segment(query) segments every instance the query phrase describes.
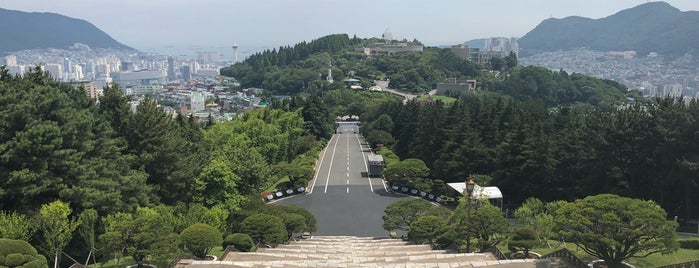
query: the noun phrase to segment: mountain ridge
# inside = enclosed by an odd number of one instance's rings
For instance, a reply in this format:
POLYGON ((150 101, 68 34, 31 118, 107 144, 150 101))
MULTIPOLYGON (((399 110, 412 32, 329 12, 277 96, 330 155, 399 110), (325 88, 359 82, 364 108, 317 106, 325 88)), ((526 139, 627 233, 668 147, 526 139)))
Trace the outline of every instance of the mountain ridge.
POLYGON ((47 12, 25 12, 0 8, 0 25, 10 25, 13 27, 0 27, 0 34, 3 38, 0 39, 0 52, 7 52, 28 49, 38 49, 55 48, 64 49, 76 43, 86 44, 92 48, 106 48, 130 50, 134 49, 117 41, 91 23, 85 20, 68 17, 60 14, 47 12))
POLYGON ((699 12, 695 11, 683 12, 667 3, 663 2, 650 2, 631 8, 620 11, 610 16, 598 19, 593 19, 576 16, 567 17, 562 19, 552 18, 543 21, 519 40, 520 49, 523 54, 532 54, 545 51, 568 50, 583 47, 599 51, 616 51, 633 50, 643 54, 651 52, 657 52, 664 55, 680 56, 686 53, 697 52, 694 44, 699 43, 699 26, 699 12))

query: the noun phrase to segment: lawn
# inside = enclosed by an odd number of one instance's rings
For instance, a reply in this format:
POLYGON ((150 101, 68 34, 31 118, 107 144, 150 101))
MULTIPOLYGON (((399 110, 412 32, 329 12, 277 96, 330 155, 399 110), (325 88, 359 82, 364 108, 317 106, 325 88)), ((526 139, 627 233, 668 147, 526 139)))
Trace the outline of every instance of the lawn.
MULTIPOLYGON (((699 260, 699 250, 680 249, 677 251, 668 255, 663 255, 659 253, 650 255, 650 256, 643 258, 630 258, 627 262, 638 267, 656 267, 699 260)), ((546 246, 534 248, 529 251, 532 251, 541 254, 542 256, 550 253, 565 247, 568 249, 583 261, 587 262, 597 259, 589 255, 572 243, 566 243, 564 244, 550 239, 551 248, 546 246)), ((502 243, 497 246, 507 257, 511 252, 507 248, 507 243, 502 243)))
POLYGON ((428 98, 430 98, 434 101, 441 100, 444 104, 449 105, 454 103, 457 99, 455 98, 450 97, 446 96, 434 95, 428 96, 430 95, 421 95, 416 98, 416 100, 419 102, 424 100, 428 98))

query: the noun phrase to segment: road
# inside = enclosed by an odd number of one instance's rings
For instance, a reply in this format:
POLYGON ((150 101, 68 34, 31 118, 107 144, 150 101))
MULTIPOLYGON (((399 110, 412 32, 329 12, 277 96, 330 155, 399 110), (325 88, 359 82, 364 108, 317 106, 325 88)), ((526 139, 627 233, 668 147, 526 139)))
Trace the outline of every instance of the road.
POLYGON ((374 80, 375 84, 379 87, 384 91, 389 92, 393 94, 401 96, 404 98, 403 103, 403 105, 419 96, 415 95, 397 91, 398 90, 390 89, 388 87, 389 81, 379 80, 374 80))
POLYGON ((294 204, 305 208, 315 215, 319 229, 313 235, 346 235, 370 237, 387 237, 388 233, 381 226, 385 208, 389 203, 408 197, 387 192, 381 178, 368 178, 366 174, 367 170, 366 155, 370 153, 370 148, 363 141, 356 126, 343 126, 338 130, 338 134, 333 135, 321 156, 314 181, 310 183, 311 191, 305 195, 291 197, 277 202, 275 204, 294 204))

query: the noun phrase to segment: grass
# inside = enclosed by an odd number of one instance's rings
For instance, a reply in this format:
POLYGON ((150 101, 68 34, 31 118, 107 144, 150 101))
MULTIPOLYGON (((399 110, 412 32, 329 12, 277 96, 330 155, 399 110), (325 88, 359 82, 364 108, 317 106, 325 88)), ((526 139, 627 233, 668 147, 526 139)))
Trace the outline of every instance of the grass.
MULTIPOLYGON (((630 258, 627 262, 638 267, 656 267, 687 262, 699 260, 699 250, 680 249, 672 254, 664 255, 657 253, 644 258, 630 258)), ((542 256, 563 248, 567 248, 581 260, 587 262, 598 259, 584 252, 584 251, 572 243, 567 243, 564 245, 558 241, 550 240, 549 241, 551 248, 545 245, 541 247, 537 247, 529 250, 541 254, 542 256)), ((505 242, 499 244, 497 247, 509 257, 510 252, 507 247, 507 243, 505 242)))
POLYGON ((416 98, 416 99, 418 102, 424 100, 428 98, 433 98, 431 99, 435 101, 440 100, 445 104, 448 105, 455 103, 454 102, 458 99, 450 97, 446 96, 434 95, 429 96, 427 95, 421 95, 416 98))
MULTIPOLYGON (((96 264, 90 264, 89 267, 112 268, 122 268, 127 266, 137 264, 131 257, 126 256, 119 259, 119 262, 115 264, 114 259, 110 259, 96 264)), ((162 259, 148 260, 143 263, 148 264, 153 264, 159 267, 167 267, 170 262, 174 260, 174 256, 162 259)), ((212 248, 209 254, 216 256, 219 260, 222 256, 224 249, 220 246, 212 248)), ((187 252, 183 254, 188 254, 187 252)))

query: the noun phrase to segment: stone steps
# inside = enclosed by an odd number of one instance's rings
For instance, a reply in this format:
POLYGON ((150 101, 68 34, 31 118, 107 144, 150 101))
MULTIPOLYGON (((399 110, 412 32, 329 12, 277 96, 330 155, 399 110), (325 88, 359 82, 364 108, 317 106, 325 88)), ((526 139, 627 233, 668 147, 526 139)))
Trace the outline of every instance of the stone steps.
POLYGON ((532 260, 524 261, 520 260, 504 261, 499 261, 489 253, 447 253, 442 250, 431 250, 429 245, 413 245, 397 239, 379 239, 364 237, 340 236, 316 236, 311 238, 292 242, 288 245, 281 245, 276 248, 261 248, 256 252, 230 252, 219 261, 202 261, 184 260, 177 264, 177 268, 201 268, 206 267, 227 268, 250 267, 399 267, 405 268, 412 267, 420 268, 425 267, 447 268, 458 267, 485 267, 522 268, 535 267, 532 260))

